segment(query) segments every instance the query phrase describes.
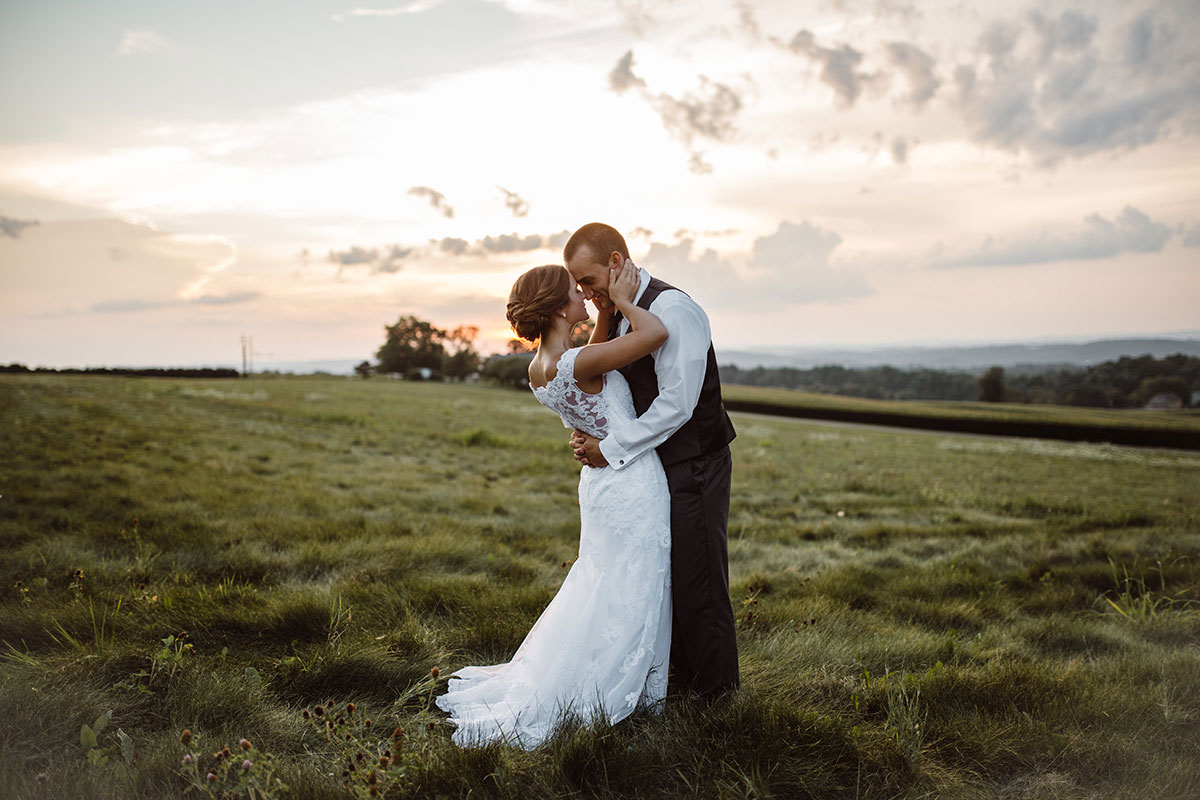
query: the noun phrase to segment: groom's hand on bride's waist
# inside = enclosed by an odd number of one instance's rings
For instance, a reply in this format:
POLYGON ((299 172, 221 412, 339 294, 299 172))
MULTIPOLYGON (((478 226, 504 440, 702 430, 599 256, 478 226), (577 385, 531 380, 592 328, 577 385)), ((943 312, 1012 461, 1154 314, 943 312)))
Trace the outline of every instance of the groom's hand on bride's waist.
POLYGON ((570 442, 575 457, 582 465, 600 468, 608 466, 608 463, 599 449, 599 440, 576 429, 571 437, 570 442))

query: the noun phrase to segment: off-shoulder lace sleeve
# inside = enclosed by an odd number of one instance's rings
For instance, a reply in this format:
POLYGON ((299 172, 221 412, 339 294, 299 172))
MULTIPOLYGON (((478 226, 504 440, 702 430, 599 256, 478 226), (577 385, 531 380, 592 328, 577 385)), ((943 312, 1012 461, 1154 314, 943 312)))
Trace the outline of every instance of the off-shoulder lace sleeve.
POLYGON ((543 387, 533 389, 535 395, 542 404, 557 412, 567 428, 577 428, 597 438, 606 438, 608 422, 608 410, 604 390, 597 394, 588 394, 579 388, 574 377, 574 363, 582 347, 575 347, 567 350, 559 357, 556 376, 543 387))

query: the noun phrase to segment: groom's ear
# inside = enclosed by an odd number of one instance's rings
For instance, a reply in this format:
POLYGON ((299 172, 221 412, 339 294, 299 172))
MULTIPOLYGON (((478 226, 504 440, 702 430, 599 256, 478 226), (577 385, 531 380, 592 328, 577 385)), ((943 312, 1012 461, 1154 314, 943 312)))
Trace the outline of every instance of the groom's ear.
POLYGON ((624 262, 624 258, 619 251, 614 251, 609 254, 608 265, 610 269, 620 268, 624 262))

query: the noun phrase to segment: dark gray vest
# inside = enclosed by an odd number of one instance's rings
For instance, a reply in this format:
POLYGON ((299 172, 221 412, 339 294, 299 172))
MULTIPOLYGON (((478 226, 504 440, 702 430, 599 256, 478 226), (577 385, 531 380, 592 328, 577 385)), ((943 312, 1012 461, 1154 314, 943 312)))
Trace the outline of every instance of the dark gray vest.
MULTIPOLYGON (((736 433, 722 403, 720 384, 714 349, 710 341, 707 356, 707 365, 697 405, 690 419, 656 449, 663 464, 668 465, 720 450, 735 438, 736 433)), ((648 355, 619 369, 630 386, 636 413, 641 417, 659 394, 653 355, 648 355)), ((652 277, 637 305, 648 311, 650 304, 664 291, 677 289, 661 280, 652 277)), ((620 318, 615 318, 609 333, 609 339, 614 338, 620 318)))

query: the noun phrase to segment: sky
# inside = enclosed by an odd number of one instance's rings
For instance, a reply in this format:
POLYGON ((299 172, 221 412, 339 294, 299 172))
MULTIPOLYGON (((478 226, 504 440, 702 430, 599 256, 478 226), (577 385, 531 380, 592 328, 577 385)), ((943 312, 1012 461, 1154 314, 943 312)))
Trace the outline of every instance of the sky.
POLYGON ((625 234, 634 262, 686 291, 708 311, 717 350, 1035 341, 1187 334, 1200 330, 1200 6, 1195 0, 1096 2, 900 2, 896 0, 405 0, 379 3, 197 0, 85 2, 8 0, 0 11, 0 360, 48 366, 241 364, 241 336, 250 335, 259 362, 372 357, 390 323, 410 313, 445 328, 477 324, 481 351, 498 351, 512 335, 503 313, 511 282, 531 266, 559 262, 569 232, 590 221, 607 222, 625 234))

